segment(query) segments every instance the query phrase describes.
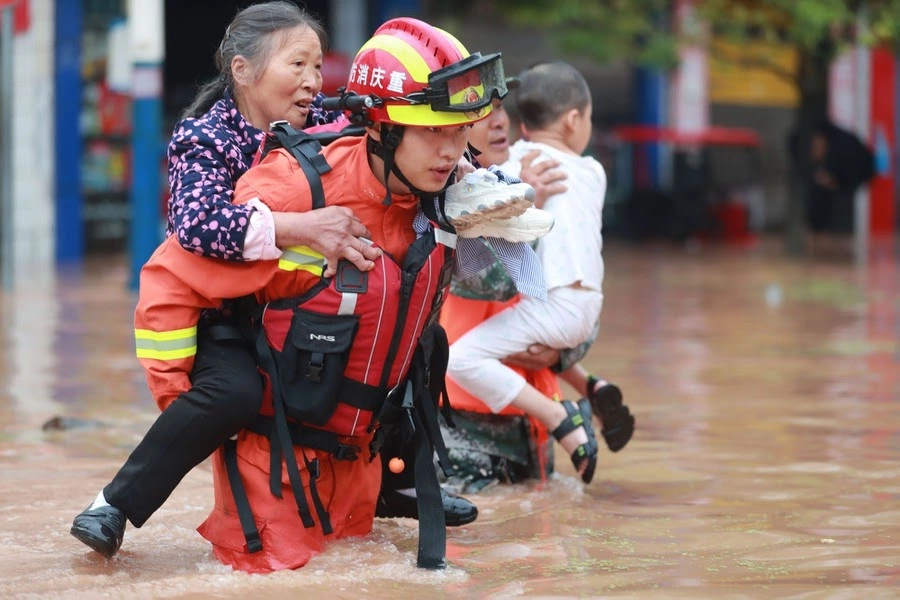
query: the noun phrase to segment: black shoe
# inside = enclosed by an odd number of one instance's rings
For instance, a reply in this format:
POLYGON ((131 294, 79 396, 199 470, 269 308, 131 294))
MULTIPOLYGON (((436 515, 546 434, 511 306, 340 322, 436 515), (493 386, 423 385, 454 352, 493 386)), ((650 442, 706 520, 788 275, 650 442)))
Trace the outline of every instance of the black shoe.
POLYGON ((635 419, 626 404, 624 406, 622 392, 618 386, 608 383, 595 390, 595 379, 591 376, 588 380, 589 397, 594 414, 599 418, 602 424, 601 433, 609 449, 614 452, 618 452, 626 445, 633 435, 635 424, 635 419))
POLYGON ((90 507, 75 517, 70 533, 79 540, 106 558, 111 558, 118 550, 122 544, 126 523, 126 518, 123 512, 112 506, 103 506, 92 510, 90 507))
MULTIPOLYGON (((393 518, 402 517, 418 519, 417 499, 392 490, 382 490, 378 498, 376 509, 376 517, 383 518, 393 518)), ((444 510, 446 526, 453 527, 467 524, 476 520, 478 513, 477 507, 471 502, 461 497, 448 492, 442 488, 441 494, 444 510)))

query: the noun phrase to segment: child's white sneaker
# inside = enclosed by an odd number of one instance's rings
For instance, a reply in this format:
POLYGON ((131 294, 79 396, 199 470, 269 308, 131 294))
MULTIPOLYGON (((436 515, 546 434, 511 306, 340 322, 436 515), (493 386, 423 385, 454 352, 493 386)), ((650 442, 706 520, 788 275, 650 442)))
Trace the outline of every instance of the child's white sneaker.
POLYGON ((508 184, 503 182, 492 172, 486 169, 480 168, 464 176, 462 180, 448 187, 445 194, 444 213, 458 233, 484 222, 499 219, 504 219, 520 215, 533 205, 534 191, 532 187, 525 183, 508 184))
POLYGON ((459 237, 465 238, 486 237, 501 238, 513 242, 531 242, 547 234, 552 229, 554 222, 552 214, 546 211, 532 206, 528 208, 520 215, 509 218, 484 221, 458 233, 459 237))

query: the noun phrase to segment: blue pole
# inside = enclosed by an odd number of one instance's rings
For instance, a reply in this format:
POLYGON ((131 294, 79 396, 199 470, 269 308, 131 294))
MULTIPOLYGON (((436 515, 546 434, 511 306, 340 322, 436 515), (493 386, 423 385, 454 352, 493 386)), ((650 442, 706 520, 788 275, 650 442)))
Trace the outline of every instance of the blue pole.
MULTIPOLYGON (((665 76, 659 71, 646 68, 637 68, 635 74, 635 84, 637 100, 636 105, 637 110, 636 121, 640 124, 661 127, 665 124, 665 76)), ((660 143, 647 144, 640 151, 643 158, 646 162, 646 172, 649 177, 648 185, 653 189, 661 183, 663 147, 660 143)))
POLYGON ((162 218, 159 204, 162 193, 161 170, 164 147, 162 137, 162 101, 164 46, 164 0, 128 0, 128 24, 131 43, 133 119, 132 146, 132 169, 130 241, 130 272, 129 287, 133 290, 138 288, 140 271, 162 239, 162 218))
POLYGON ((54 115, 55 141, 56 257, 58 263, 82 261, 84 253, 84 243, 83 200, 81 188, 81 170, 82 142, 79 126, 80 115, 82 107, 81 56, 82 21, 82 0, 57 0, 55 16, 55 98, 54 115))
MULTIPOLYGON (((130 289, 137 289, 141 269, 161 241, 161 218, 159 204, 162 192, 160 173, 164 147, 160 138, 162 127, 162 101, 158 94, 137 95, 141 91, 136 88, 132 110, 133 120, 131 210, 130 245, 131 267, 129 285, 130 289)), ((162 77, 162 65, 135 64, 134 69, 134 78, 136 82, 143 78, 150 80, 162 77)))

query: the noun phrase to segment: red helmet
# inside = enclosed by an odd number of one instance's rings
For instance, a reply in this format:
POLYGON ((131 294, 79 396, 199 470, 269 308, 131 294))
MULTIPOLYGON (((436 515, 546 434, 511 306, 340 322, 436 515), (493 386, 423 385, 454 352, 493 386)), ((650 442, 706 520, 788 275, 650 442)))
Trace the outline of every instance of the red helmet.
POLYGON ((455 37, 444 31, 414 18, 395 18, 383 24, 357 54, 351 67, 347 93, 370 96, 375 102, 375 106, 366 110, 366 116, 370 121, 403 125, 433 127, 461 125, 478 121, 490 114, 492 97, 505 97, 506 88, 500 53, 482 57, 480 53, 471 55, 455 37))

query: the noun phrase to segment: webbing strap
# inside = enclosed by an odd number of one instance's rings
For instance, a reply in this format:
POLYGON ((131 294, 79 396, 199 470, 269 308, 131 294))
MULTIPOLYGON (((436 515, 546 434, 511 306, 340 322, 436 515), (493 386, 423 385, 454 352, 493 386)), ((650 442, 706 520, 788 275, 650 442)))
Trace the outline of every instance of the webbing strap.
POLYGON ((325 207, 324 190, 320 176, 332 170, 321 151, 323 146, 312 136, 295 129, 285 122, 273 124, 272 131, 276 138, 283 147, 287 149, 296 160, 303 171, 310 186, 312 197, 312 209, 325 207))
POLYGON ((253 553, 263 550, 259 532, 254 521, 247 494, 241 478, 237 463, 236 440, 230 439, 224 444, 224 456, 229 484, 231 487, 238 515, 249 552, 253 553))
MULTIPOLYGON (((257 338, 257 352, 260 364, 269 374, 275 418, 275 433, 270 444, 270 451, 274 454, 276 445, 286 465, 292 491, 298 506, 298 512, 305 527, 310 528, 315 525, 310 513, 292 444, 287 422, 275 365, 270 348, 266 339, 264 330, 260 328, 257 338)), ((278 468, 271 470, 270 477, 274 478, 277 474, 280 486, 281 461, 279 460, 278 468)), ((330 522, 322 522, 323 532, 327 524, 330 531, 330 522)), ((273 479, 269 479, 271 488, 273 479)), ((314 479, 311 473, 310 482, 314 479)))
POLYGON ((321 147, 317 142, 303 140, 299 140, 286 147, 298 162, 305 175, 310 186, 312 197, 312 208, 316 209, 325 207, 324 190, 320 175, 332 169, 325 160, 323 155, 319 154, 321 147), (312 153, 310 146, 314 144, 318 148, 312 153), (327 169, 320 172, 322 162, 327 169))
MULTIPOLYGON (((411 371, 416 395, 414 399, 415 411, 421 418, 422 423, 417 423, 417 431, 422 429, 422 424, 430 446, 437 455, 439 464, 444 472, 449 477, 454 473, 441 432, 437 414, 437 404, 440 398, 439 394, 446 393, 445 383, 446 359, 448 351, 446 335, 442 327, 435 325, 428 331, 423 334, 413 360, 419 363, 419 368, 411 371), (430 332, 431 340, 424 339, 430 332), (428 342, 428 347, 424 346, 428 342)), ((444 416, 450 426, 455 426, 450 415, 449 401, 445 396, 444 416)))
POLYGON ((452 417, 452 409, 446 385, 446 373, 449 360, 449 343, 446 332, 440 324, 433 324, 434 343, 433 352, 430 362, 431 380, 429 384, 433 395, 442 398, 441 413, 448 427, 455 428, 455 423, 452 417))
POLYGON ((309 475, 309 481, 310 495, 320 521, 323 532, 326 535, 333 533, 333 528, 330 522, 330 516, 323 504, 317 489, 317 480, 320 474, 319 470, 320 466, 318 459, 309 460, 305 452, 303 452, 303 456, 309 475))
MULTIPOLYGON (((454 473, 447 450, 440 432, 440 428, 437 416, 437 410, 431 395, 427 389, 423 389, 416 399, 416 412, 421 414, 423 423, 425 426, 425 433, 431 446, 437 455, 439 463, 446 476, 451 477, 454 473)), ((417 424, 417 430, 421 428, 417 424)))
POLYGON ((440 432, 436 405, 439 398, 433 392, 433 388, 444 388, 443 380, 446 364, 442 362, 446 351, 446 337, 440 327, 433 327, 421 337, 413 359, 413 367, 411 371, 412 385, 407 386, 407 394, 412 394, 414 398, 406 398, 405 405, 412 401, 414 409, 410 411, 414 424, 415 465, 414 470, 419 522, 419 542, 417 564, 421 568, 440 569, 445 567, 446 539, 446 525, 441 491, 432 457, 437 454, 439 464, 447 477, 453 473, 447 450, 440 432), (438 380, 431 380, 436 375, 438 380))
POLYGON ((434 467, 432 457, 432 448, 416 411, 412 411, 416 424, 414 439, 415 449, 415 483, 419 528, 417 566, 426 569, 442 569, 446 567, 445 557, 446 549, 446 525, 441 490, 434 467))
MULTIPOLYGON (((342 443, 338 439, 338 435, 332 432, 305 426, 294 423, 288 423, 292 444, 326 452, 333 455, 336 459, 353 461, 358 459, 361 447, 342 443)), ((260 417, 247 429, 270 439, 274 436, 274 419, 267 417, 260 417)))
POLYGON ((454 249, 457 247, 458 235, 439 228, 435 228, 434 233, 435 241, 439 244, 441 244, 449 248, 454 249))

